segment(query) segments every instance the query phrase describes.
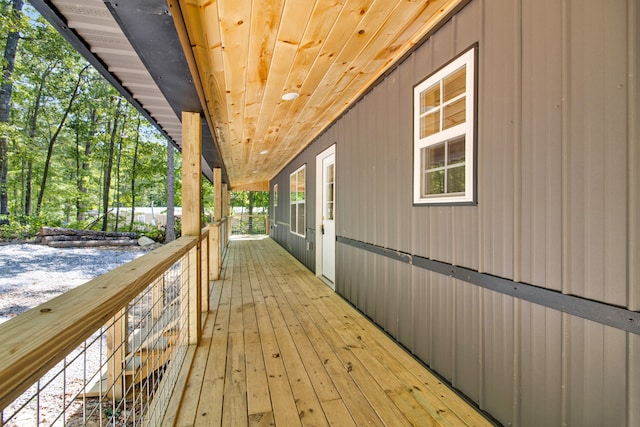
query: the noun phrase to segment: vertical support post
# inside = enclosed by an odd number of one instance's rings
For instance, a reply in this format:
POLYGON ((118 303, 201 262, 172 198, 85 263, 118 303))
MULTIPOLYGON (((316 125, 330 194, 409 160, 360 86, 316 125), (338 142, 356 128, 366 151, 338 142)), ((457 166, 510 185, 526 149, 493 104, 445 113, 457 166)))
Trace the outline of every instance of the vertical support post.
POLYGON ((206 314, 209 310, 209 274, 210 276, 209 267, 210 251, 211 249, 209 245, 210 240, 209 237, 210 230, 207 230, 206 235, 201 239, 200 254, 200 263, 201 297, 201 311, 206 314))
POLYGON ((220 223, 222 219, 223 208, 222 195, 222 174, 220 168, 213 168, 214 188, 214 213, 213 220, 214 224, 210 226, 209 233, 210 260, 209 271, 209 280, 218 280, 219 276, 222 257, 220 249, 220 223))
POLYGON ((151 310, 152 314, 152 318, 154 321, 160 319, 164 310, 164 300, 165 278, 164 274, 154 282, 152 290, 152 303, 153 305, 151 310))
POLYGON ((222 174, 220 168, 213 168, 214 188, 214 216, 213 221, 217 222, 221 221, 223 212, 222 191, 222 174))
POLYGON ((115 400, 122 400, 125 386, 124 382, 125 370, 125 362, 128 349, 127 328, 128 330, 128 307, 125 307, 114 317, 107 331, 107 355, 111 355, 111 360, 107 362, 107 382, 106 386, 107 392, 107 396, 115 400))
POLYGON ((228 245, 230 237, 232 234, 232 215, 230 205, 230 193, 228 189, 228 185, 224 183, 222 187, 223 189, 223 215, 228 218, 227 223, 227 230, 224 242, 225 249, 228 245))
MULTIPOLYGON (((182 112, 182 235, 200 236, 201 228, 201 177, 202 171, 201 167, 202 149, 202 121, 199 113, 182 112)), ((200 241, 195 248, 188 253, 189 291, 189 344, 198 344, 201 330, 200 303, 201 299, 200 272, 200 260, 199 253, 200 241)))
POLYGON ((218 280, 219 278, 221 260, 220 247, 220 241, 221 223, 217 221, 210 225, 209 230, 209 245, 210 255, 209 259, 210 263, 209 272, 209 280, 218 280))

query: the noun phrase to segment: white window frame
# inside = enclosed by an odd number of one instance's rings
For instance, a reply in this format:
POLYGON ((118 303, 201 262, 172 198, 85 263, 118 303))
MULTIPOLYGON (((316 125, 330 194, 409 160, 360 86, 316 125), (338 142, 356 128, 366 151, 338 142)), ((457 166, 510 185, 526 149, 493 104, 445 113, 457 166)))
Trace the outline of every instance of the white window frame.
POLYGON ((277 207, 278 205, 278 184, 276 183, 273 188, 274 200, 274 207, 277 207))
MULTIPOLYGON (((438 70, 414 87, 414 140, 413 163, 413 201, 415 205, 460 204, 476 204, 476 166, 475 162, 476 138, 475 132, 476 126, 476 58, 477 46, 469 49, 438 70), (463 66, 466 66, 465 117, 466 122, 421 138, 420 135, 420 95, 427 89, 440 82, 463 66), (426 147, 443 143, 461 136, 465 136, 465 192, 422 196, 421 191, 421 185, 425 171, 422 164, 421 150, 426 147)), ((440 114, 440 120, 443 121, 443 114, 440 114)))
POLYGON ((289 210, 290 214, 290 233, 303 237, 306 237, 306 214, 307 216, 306 207, 306 164, 290 174, 290 194, 289 196, 290 206, 289 210), (303 186, 304 184, 303 199, 298 201, 297 196, 301 193, 296 191, 296 200, 292 200, 291 187, 298 188, 300 176, 300 172, 304 172, 304 179, 303 186), (298 224, 299 210, 302 204, 304 211, 304 223, 301 230, 300 224, 298 224), (295 205, 295 216, 291 213, 295 205))

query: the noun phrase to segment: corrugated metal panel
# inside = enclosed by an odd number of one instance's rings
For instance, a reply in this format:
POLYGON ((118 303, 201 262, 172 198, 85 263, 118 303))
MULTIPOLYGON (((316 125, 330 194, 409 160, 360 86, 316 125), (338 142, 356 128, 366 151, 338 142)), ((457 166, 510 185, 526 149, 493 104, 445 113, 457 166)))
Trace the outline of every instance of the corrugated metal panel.
POLYGON ((592 426, 628 426, 626 403, 627 385, 627 338, 625 332, 568 315, 564 315, 564 353, 566 357, 562 368, 566 370, 563 378, 566 391, 565 416, 563 420, 567 425, 592 426))
POLYGON ((562 44, 557 41, 562 39, 562 3, 555 0, 527 0, 523 2, 522 43, 522 110, 521 187, 519 192, 521 201, 520 256, 520 278, 524 282, 561 291, 562 229, 562 172, 561 166, 562 152, 562 112, 563 108, 562 91, 562 44))
POLYGON ((414 328, 422 326, 414 322, 413 302, 414 296, 414 287, 411 281, 412 275, 412 270, 409 264, 395 262, 398 266, 397 276, 398 302, 398 311, 397 315, 398 321, 397 339, 410 349, 414 347, 414 328))
POLYGON ((481 390, 482 368, 482 336, 482 321, 481 290, 476 286, 455 280, 455 322, 454 365, 453 385, 462 391, 477 403, 479 403, 481 390))
POLYGON ((526 302, 521 302, 521 326, 520 353, 521 391, 519 396, 521 411, 519 418, 522 426, 528 426, 532 427, 558 425, 562 414, 562 315, 557 311, 526 302))
MULTIPOLYGON (((630 310, 640 311, 640 214, 640 168, 636 167, 640 164, 640 145, 636 142, 640 140, 640 57, 637 53, 640 49, 640 4, 635 0, 628 0, 628 26, 629 40, 627 54, 629 59, 628 68, 627 90, 629 102, 628 124, 628 141, 629 153, 627 163, 629 174, 629 184, 628 188, 629 200, 628 206, 629 230, 628 240, 629 244, 629 299, 628 306, 630 310)), ((640 425, 640 420, 636 423, 640 425)))
POLYGON ((485 409, 505 425, 513 423, 514 417, 514 405, 516 397, 514 382, 517 374, 514 364, 520 353, 520 349, 515 345, 516 331, 514 324, 515 317, 514 308, 514 298, 483 289, 482 293, 483 339, 483 381, 480 404, 485 409))
POLYGON ((295 161, 287 166, 270 184, 271 191, 273 191, 273 185, 278 182, 278 206, 274 208, 276 227, 274 234, 276 241, 313 272, 315 268, 315 153, 306 149, 295 161), (306 220, 306 236, 303 237, 290 233, 290 174, 305 164, 306 190, 305 208, 306 220))
POLYGON ((479 130, 478 165, 480 230, 480 271, 508 278, 514 278, 514 212, 516 200, 514 185, 514 147, 519 141, 515 139, 517 122, 514 112, 516 99, 514 78, 515 62, 520 56, 516 50, 517 36, 515 32, 515 1, 484 1, 484 19, 480 45, 479 78, 480 82, 478 110, 479 130))
POLYGON ((453 377, 454 345, 456 313, 454 309, 454 290, 452 284, 454 279, 430 272, 429 274, 430 292, 429 321, 432 333, 430 337, 431 361, 430 366, 446 379, 451 381, 453 377))
POLYGON ((628 371, 627 377, 628 383, 627 407, 628 413, 628 426, 636 426, 640 425, 640 335, 631 334, 627 334, 628 343, 627 347, 628 371))
POLYGON ((566 79, 565 95, 569 101, 566 105, 563 176, 565 204, 563 228, 565 242, 563 255, 566 273, 564 291, 589 298, 626 306, 627 285, 627 195, 626 191, 627 171, 625 167, 627 154, 627 94, 625 87, 627 80, 627 54, 626 0, 589 0, 569 2, 564 31, 564 72, 571 77, 566 79))
POLYGON ((412 302, 413 306, 414 320, 415 325, 412 352, 419 358, 428 365, 432 364, 431 336, 435 333, 433 332, 434 326, 431 321, 431 290, 432 286, 429 278, 431 273, 423 269, 413 268, 412 277, 414 292, 414 298, 412 302))

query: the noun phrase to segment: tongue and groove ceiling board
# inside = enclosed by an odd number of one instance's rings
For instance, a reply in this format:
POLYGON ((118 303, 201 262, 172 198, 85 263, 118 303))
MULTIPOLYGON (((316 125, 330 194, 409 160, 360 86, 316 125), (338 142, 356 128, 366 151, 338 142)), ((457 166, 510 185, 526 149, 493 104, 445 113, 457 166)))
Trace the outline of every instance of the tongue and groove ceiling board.
POLYGON ((199 111, 205 115, 203 157, 208 167, 222 167, 226 182, 234 189, 267 190, 269 180, 336 119, 405 54, 456 9, 464 0, 80 0, 34 0, 36 8, 52 11, 111 73, 164 131, 179 144, 180 140, 180 111, 199 111), (281 100, 283 94, 296 91, 300 97, 291 101, 281 100))
POLYGON ((353 0, 176 0, 172 13, 181 13, 197 67, 196 73, 201 81, 209 111, 212 115, 218 143, 233 187, 265 186, 267 182, 373 84, 382 74, 458 5, 459 1, 353 0), (287 92, 299 93, 299 97, 291 102, 280 99, 287 92))

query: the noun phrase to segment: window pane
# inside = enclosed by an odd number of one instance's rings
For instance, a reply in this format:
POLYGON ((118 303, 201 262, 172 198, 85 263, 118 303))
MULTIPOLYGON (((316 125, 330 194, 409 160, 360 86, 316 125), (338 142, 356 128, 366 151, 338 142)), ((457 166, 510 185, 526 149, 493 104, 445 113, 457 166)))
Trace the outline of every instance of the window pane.
POLYGON ((463 94, 466 90, 466 66, 464 66, 459 69, 455 71, 444 79, 443 85, 444 97, 444 102, 449 101, 459 95, 463 94))
POLYGON ((464 165, 451 168, 447 169, 447 193, 457 193, 465 191, 465 169, 464 165))
POLYGON ((290 209, 290 231, 296 233, 297 233, 297 228, 296 223, 297 225, 296 219, 297 221, 297 214, 296 216, 297 211, 296 206, 297 208, 297 204, 291 204, 290 209))
POLYGON ((440 194, 444 194, 444 170, 437 170, 439 171, 426 172, 424 185, 423 192, 423 196, 429 195, 440 194))
POLYGON ((465 138, 466 137, 462 136, 458 138, 450 141, 447 143, 448 149, 448 165, 451 165, 459 163, 463 163, 465 160, 465 138))
POLYGON ((333 220, 333 214, 334 192, 334 183, 329 183, 328 182, 326 192, 327 190, 326 198, 327 196, 327 207, 326 218, 329 220, 333 220))
POLYGON ((466 97, 462 97, 456 101, 444 107, 444 112, 443 129, 447 129, 465 122, 466 120, 466 97))
POLYGON ((440 88, 440 81, 424 91, 420 93, 420 114, 423 114, 435 108, 437 108, 441 105, 440 88))
POLYGON ((426 157, 423 164, 423 169, 428 170, 436 168, 445 166, 445 143, 435 145, 423 148, 426 153, 426 157))
POLYGON ((298 173, 298 201, 304 201, 305 199, 305 170, 303 167, 298 173))
POLYGON ((298 207, 298 222, 297 220, 298 226, 297 233, 303 235, 305 235, 305 205, 306 204, 302 203, 297 205, 298 207))
POLYGON ((278 184, 275 184, 274 187, 274 206, 278 206, 278 184))
POLYGON ((433 111, 434 112, 421 117, 420 120, 420 138, 424 138, 428 136, 436 133, 440 131, 440 110, 433 111))
POLYGON ((290 177, 290 199, 291 203, 296 201, 297 187, 297 174, 292 174, 290 177))

